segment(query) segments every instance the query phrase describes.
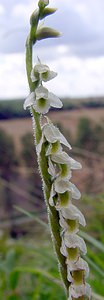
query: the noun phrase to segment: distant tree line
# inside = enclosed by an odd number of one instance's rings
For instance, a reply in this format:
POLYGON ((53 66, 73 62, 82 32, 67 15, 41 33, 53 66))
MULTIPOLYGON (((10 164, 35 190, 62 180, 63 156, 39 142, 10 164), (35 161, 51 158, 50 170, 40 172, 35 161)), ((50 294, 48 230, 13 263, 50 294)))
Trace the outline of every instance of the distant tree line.
MULTIPOLYGON (((24 100, 22 99, 18 100, 1 100, 0 103, 0 119, 2 120, 16 118, 20 118, 29 117, 30 115, 30 113, 28 109, 26 110, 23 109, 23 106, 24 100)), ((104 107, 104 100, 103 98, 99 100, 100 99, 92 99, 88 98, 87 100, 85 99, 77 99, 79 100, 68 98, 70 99, 66 98, 65 99, 61 99, 63 103, 63 108, 64 110, 68 109, 71 110, 76 109, 80 109, 80 107, 93 108, 97 108, 104 107)), ((54 110, 56 109, 51 109, 54 110)))

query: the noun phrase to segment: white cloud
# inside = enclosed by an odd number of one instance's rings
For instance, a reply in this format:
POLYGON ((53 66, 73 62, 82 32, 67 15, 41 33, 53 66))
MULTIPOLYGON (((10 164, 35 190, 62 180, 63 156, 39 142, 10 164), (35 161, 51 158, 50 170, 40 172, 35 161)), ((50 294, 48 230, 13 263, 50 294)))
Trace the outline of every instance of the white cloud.
POLYGON ((1 3, 0 5, 0 15, 3 15, 5 11, 4 7, 1 3))
POLYGON ((1 77, 0 84, 0 98, 16 98, 25 96, 28 89, 26 91, 27 85, 27 83, 25 69, 25 59, 23 54, 11 54, 13 55, 7 54, 9 55, 0 55, 0 66, 1 64, 0 71, 0 79, 1 77))
MULTIPOLYGON (((48 64, 54 71, 58 72, 58 76, 52 81, 47 83, 46 86, 54 93, 60 96, 71 96, 76 97, 94 95, 104 95, 104 56, 99 58, 92 58, 84 59, 73 56, 68 56, 67 49, 62 47, 63 48, 57 47, 50 50, 53 54, 52 59, 48 59, 48 64)), ((0 98, 12 98, 25 97, 28 93, 28 85, 26 76, 25 65, 25 59, 24 54, 20 53, 22 54, 2 55, 0 57, 0 79, 1 77, 0 84, 0 98)), ((47 63, 47 60, 44 60, 44 63, 47 63)), ((47 53, 47 48, 45 52, 47 53)), ((40 56, 41 60, 43 58, 40 56)))
POLYGON ((31 12, 35 10, 34 1, 30 1, 30 2, 26 4, 27 3, 19 3, 14 6, 13 5, 12 11, 11 13, 12 17, 21 18, 23 19, 23 23, 24 21, 29 22, 29 16, 33 13, 31 12))
MULTIPOLYGON (((44 63, 49 63, 54 70, 59 73, 58 77, 46 85, 58 95, 78 96, 91 95, 104 95, 104 0, 64 0, 50 0, 50 6, 59 8, 56 14, 44 21, 46 24, 58 29, 64 33, 61 39, 50 39, 42 41, 36 44, 34 54, 35 61, 36 61, 37 54, 44 63)), ((22 53, 25 49, 25 43, 28 32, 29 21, 29 17, 34 9, 37 7, 37 2, 33 0, 22 0, 22 4, 20 0, 0 0, 0 12, 2 27, 0 27, 0 33, 1 37, 0 50, 2 54, 0 56, 0 98, 17 97, 25 96, 28 92, 28 88, 25 69, 25 59, 22 53), (7 20, 7 13, 8 15, 8 23, 7 20)))

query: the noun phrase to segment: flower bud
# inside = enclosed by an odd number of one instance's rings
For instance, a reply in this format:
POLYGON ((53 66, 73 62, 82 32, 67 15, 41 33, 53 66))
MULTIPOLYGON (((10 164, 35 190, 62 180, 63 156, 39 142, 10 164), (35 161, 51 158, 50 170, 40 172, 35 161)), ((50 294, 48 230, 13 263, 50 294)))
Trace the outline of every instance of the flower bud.
POLYGON ((39 40, 45 39, 48 38, 53 38, 61 36, 59 35, 61 34, 57 31, 49 27, 44 27, 39 29, 38 29, 36 33, 36 39, 39 40))
POLYGON ((49 8, 48 7, 44 8, 45 9, 41 12, 40 16, 40 19, 42 19, 56 12, 57 9, 55 8, 49 8))
POLYGON ((49 0, 39 0, 38 5, 40 9, 44 9, 46 5, 47 6, 49 4, 49 0))

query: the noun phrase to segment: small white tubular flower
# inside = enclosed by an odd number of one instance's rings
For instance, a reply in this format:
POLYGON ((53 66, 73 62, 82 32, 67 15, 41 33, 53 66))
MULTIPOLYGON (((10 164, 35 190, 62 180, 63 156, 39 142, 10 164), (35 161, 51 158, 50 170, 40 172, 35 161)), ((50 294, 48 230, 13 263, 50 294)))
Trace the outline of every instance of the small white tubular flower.
POLYGON ((45 124, 42 128, 42 137, 37 147, 38 153, 38 155, 41 150, 42 144, 44 139, 50 143, 50 144, 46 152, 46 155, 57 154, 55 153, 59 154, 60 153, 61 155, 62 149, 61 144, 63 144, 69 148, 70 150, 71 148, 71 146, 63 135, 58 128, 51 123, 49 123, 45 124))
POLYGON ((31 73, 31 78, 32 82, 35 82, 39 80, 42 81, 46 82, 56 77, 57 75, 57 73, 53 71, 51 71, 47 65, 41 63, 40 60, 39 61, 32 70, 31 73))
POLYGON ((79 259, 80 255, 80 252, 78 247, 72 248, 70 248, 66 247, 64 240, 63 238, 62 240, 62 244, 60 250, 61 254, 66 257, 66 264, 68 264, 68 265, 73 262, 73 263, 77 263, 75 262, 79 259))
POLYGON ((74 184, 73 184, 67 180, 60 180, 60 178, 57 178, 54 182, 55 191, 60 194, 62 194, 67 191, 70 191, 72 196, 72 198, 77 199, 78 199, 82 196, 81 195, 79 191, 74 184))
POLYGON ((60 212, 60 222, 59 220, 60 225, 63 229, 63 231, 67 231, 69 233, 73 233, 74 234, 78 232, 79 230, 78 221, 69 219, 69 220, 66 221, 62 216, 60 212))
POLYGON ((76 234, 72 235, 74 234, 70 234, 67 232, 64 233, 64 238, 65 244, 67 248, 76 248, 76 247, 80 249, 80 250, 83 254, 84 256, 87 252, 87 250, 86 245, 83 239, 76 234))
POLYGON ((71 146, 68 142, 64 136, 56 126, 55 126, 51 123, 48 124, 48 123, 44 125, 43 130, 43 134, 48 142, 50 143, 54 143, 58 141, 62 144, 63 144, 69 148, 70 150, 71 148, 71 146))
POLYGON ((51 161, 50 156, 49 156, 48 160, 49 166, 48 171, 50 175, 53 175, 51 176, 55 179, 56 178, 58 178, 58 180, 65 179, 63 180, 67 180, 71 178, 72 174, 72 173, 68 165, 66 164, 61 165, 55 164, 51 161))
POLYGON ((57 107, 58 108, 62 107, 62 103, 58 97, 48 91, 49 90, 45 88, 42 86, 38 86, 40 87, 36 88, 35 92, 32 92, 26 99, 24 103, 24 109, 25 109, 30 106, 33 106, 36 111, 37 112, 41 114, 44 114, 48 112, 51 106, 53 107, 57 107))
POLYGON ((85 227, 86 223, 84 216, 78 208, 74 205, 69 202, 68 207, 64 207, 64 209, 61 204, 61 208, 59 204, 58 206, 58 210, 59 209, 62 216, 65 220, 74 220, 78 221, 78 223, 84 227, 85 227))
POLYGON ((87 284, 77 285, 71 284, 69 288, 69 294, 72 294, 70 295, 76 299, 82 296, 87 296, 89 300, 91 297, 91 290, 90 286, 86 283, 87 284))
POLYGON ((67 275, 68 273, 67 277, 69 282, 73 282, 77 284, 80 284, 80 277, 79 275, 79 279, 74 275, 78 275, 75 273, 79 271, 85 271, 83 272, 84 276, 84 281, 89 275, 89 267, 86 261, 80 257, 79 257, 78 261, 75 263, 70 263, 70 265, 67 265, 67 275))

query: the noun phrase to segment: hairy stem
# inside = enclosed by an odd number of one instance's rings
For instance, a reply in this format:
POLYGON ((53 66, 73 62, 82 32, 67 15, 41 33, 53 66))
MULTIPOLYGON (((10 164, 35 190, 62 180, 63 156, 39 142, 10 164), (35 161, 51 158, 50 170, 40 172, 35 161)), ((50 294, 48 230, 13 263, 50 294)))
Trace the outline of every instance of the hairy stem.
MULTIPOLYGON (((61 254, 60 250, 61 244, 60 230, 59 219, 59 215, 55 208, 49 205, 49 199, 51 188, 51 184, 50 176, 48 172, 48 163, 46 155, 46 147, 43 143, 41 152, 39 158, 39 166, 42 177, 44 191, 44 195, 47 207, 52 235, 54 245, 56 253, 58 258, 61 275, 68 294, 69 283, 67 279, 67 273, 65 261, 65 257, 61 254)), ((31 79, 32 61, 32 52, 33 44, 29 34, 27 39, 26 46, 26 67, 27 75, 30 91, 31 92, 35 91, 36 85, 31 79)), ((38 113, 32 108, 32 112, 34 123, 35 137, 35 141, 36 145, 38 144, 41 138, 42 134, 42 132, 40 120, 40 114, 38 113)))

